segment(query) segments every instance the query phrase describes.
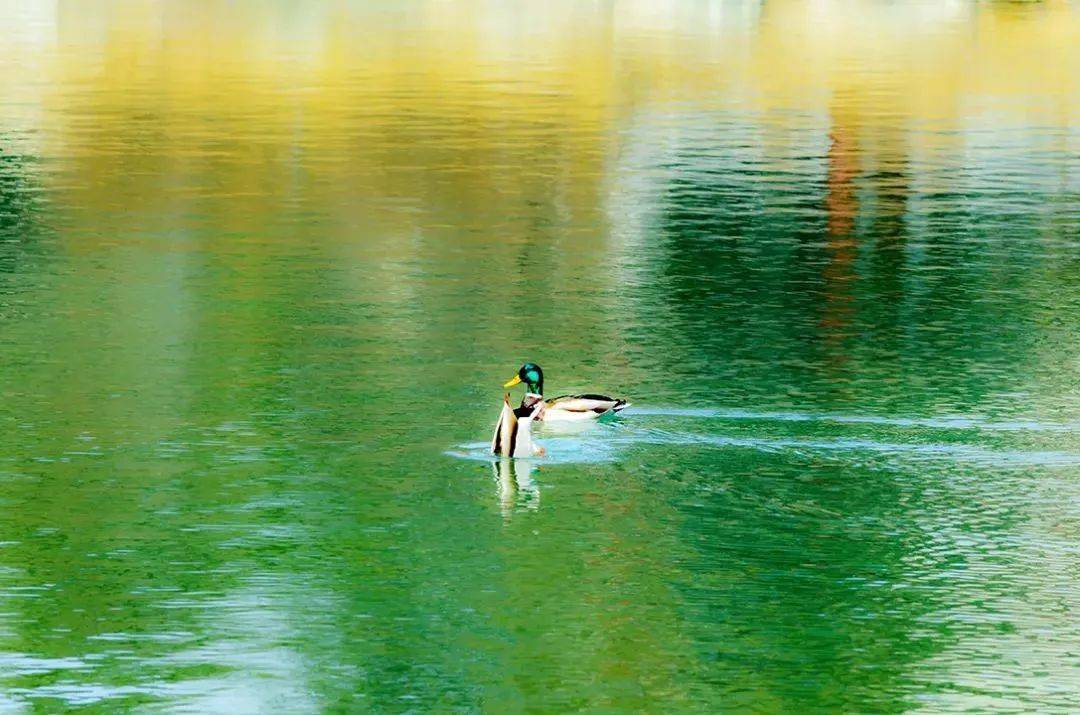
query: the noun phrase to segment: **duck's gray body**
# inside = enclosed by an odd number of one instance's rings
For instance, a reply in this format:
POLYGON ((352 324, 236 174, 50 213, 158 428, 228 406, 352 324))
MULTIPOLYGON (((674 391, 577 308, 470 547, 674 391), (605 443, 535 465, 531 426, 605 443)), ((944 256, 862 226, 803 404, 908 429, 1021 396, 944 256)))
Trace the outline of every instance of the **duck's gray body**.
MULTIPOLYGON (((580 394, 576 395, 564 395, 549 399, 543 400, 544 408, 536 419, 545 422, 578 421, 597 419, 608 414, 615 414, 630 404, 624 400, 610 397, 605 395, 591 394, 580 394)), ((527 394, 526 400, 533 395, 527 394)))

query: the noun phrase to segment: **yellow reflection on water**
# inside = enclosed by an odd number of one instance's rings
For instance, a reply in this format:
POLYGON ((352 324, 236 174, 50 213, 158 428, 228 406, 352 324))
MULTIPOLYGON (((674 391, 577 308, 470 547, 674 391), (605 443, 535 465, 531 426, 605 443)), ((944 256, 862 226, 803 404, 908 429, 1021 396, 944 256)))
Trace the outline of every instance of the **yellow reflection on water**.
POLYGON ((51 133, 77 132, 81 103, 92 101, 100 118, 117 111, 162 111, 161 121, 180 132, 161 137, 165 144, 209 109, 227 122, 256 120, 268 143, 294 143, 298 126, 332 129, 376 97, 394 110, 481 117, 509 113, 584 127, 616 130, 620 117, 651 101, 675 100, 824 111, 838 94, 869 117, 897 112, 916 120, 948 120, 986 109, 1024 120, 1069 124, 1080 100, 1080 12, 1068 2, 1000 3, 957 2, 883 4, 814 0, 673 5, 642 1, 600 7, 569 3, 498 6, 480 2, 419 2, 398 4, 209 2, 9 2, 0 5, 4 41, 0 46, 0 77, 24 99, 57 113, 51 133))
MULTIPOLYGON (((1039 126, 1043 138, 1075 126, 1080 94, 1080 12, 1069 3, 938 2, 885 4, 811 0, 666 4, 641 0, 615 5, 458 2, 367 3, 160 2, 10 2, 0 3, 0 74, 11 99, 0 128, 59 165, 61 205, 110 210, 119 230, 129 217, 144 229, 167 228, 198 199, 198 209, 226 231, 248 228, 252 214, 285 208, 321 204, 331 225, 382 224, 391 234, 412 231, 417 210, 428 211, 425 228, 454 227, 476 236, 502 230, 500 217, 519 216, 537 226, 553 222, 580 241, 594 241, 603 218, 606 174, 633 148, 626 128, 646 113, 662 132, 664 113, 692 108, 758 114, 768 155, 782 154, 791 134, 782 128, 812 115, 844 132, 860 127, 895 127, 882 147, 859 144, 867 162, 892 154, 959 154, 948 132, 999 126, 1039 126)), ((384 250, 404 250, 396 238, 384 250)), ((1064 139, 1050 149, 1069 151, 1064 139)))
MULTIPOLYGON (((669 118, 701 111, 703 128, 731 115, 755 128, 746 134, 756 166, 780 166, 797 158, 809 134, 824 162, 829 260, 823 329, 844 337, 851 311, 852 229, 858 202, 853 176, 921 162, 948 170, 932 174, 908 170, 894 192, 900 214, 915 182, 922 191, 940 188, 971 157, 966 135, 997 128, 1030 129, 1017 146, 1043 152, 1047 179, 1067 184, 1080 92, 1080 13, 1072 3, 925 2, 892 4, 831 1, 585 4, 569 2, 496 5, 484 2, 314 3, 118 1, 108 2, 0 2, 0 75, 9 99, 0 116, 0 141, 47 160, 42 177, 56 212, 80 229, 61 233, 60 248, 74 254, 117 245, 200 250, 246 279, 229 288, 251 298, 273 290, 294 267, 280 260, 281 246, 299 246, 343 266, 341 279, 353 293, 395 310, 438 304, 455 289, 449 280, 408 281, 415 257, 433 252, 449 274, 510 276, 499 299, 532 300, 515 286, 527 272, 544 271, 553 331, 559 329, 559 303, 579 305, 590 267, 636 233, 625 227, 648 198, 650 175, 633 158, 645 152, 659 165, 684 128, 669 118), (482 274, 463 245, 475 248, 488 261, 482 274), (377 256, 382 271, 350 273, 377 256)), ((619 331, 598 315, 578 316, 582 337, 562 336, 565 348, 614 337, 619 331)), ((156 258, 130 265, 134 275, 163 269, 156 258)), ((185 266, 180 260, 158 283, 183 282, 185 266)), ((489 294, 470 309, 493 310, 489 294)))

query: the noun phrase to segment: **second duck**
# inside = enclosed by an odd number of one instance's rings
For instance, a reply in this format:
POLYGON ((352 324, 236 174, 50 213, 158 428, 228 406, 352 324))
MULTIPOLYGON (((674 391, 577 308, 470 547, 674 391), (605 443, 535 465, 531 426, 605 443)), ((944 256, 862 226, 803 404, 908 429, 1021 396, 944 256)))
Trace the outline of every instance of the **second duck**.
POLYGON ((596 419, 609 414, 615 414, 630 404, 625 400, 594 393, 563 395, 548 399, 543 399, 544 377, 542 369, 534 363, 528 362, 523 364, 516 375, 504 384, 505 389, 521 384, 526 386, 526 394, 522 401, 522 406, 531 405, 538 399, 542 401, 542 408, 534 418, 537 421, 551 422, 566 421, 578 421, 596 419))

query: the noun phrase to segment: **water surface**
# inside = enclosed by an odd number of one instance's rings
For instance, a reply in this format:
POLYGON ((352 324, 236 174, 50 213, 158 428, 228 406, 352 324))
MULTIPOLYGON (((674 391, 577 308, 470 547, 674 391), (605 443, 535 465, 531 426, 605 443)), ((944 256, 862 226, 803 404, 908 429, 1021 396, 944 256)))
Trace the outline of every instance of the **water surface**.
POLYGON ((1080 518, 1080 14, 1070 2, 738 2, 585 4, 128 2, 0 2, 0 418, 0 711, 123 710, 202 712, 435 711, 827 711, 1074 710, 1080 707, 1080 518), (482 458, 506 380, 526 358, 544 365, 550 391, 606 391, 634 401, 622 418, 590 430, 545 435, 548 459, 510 464, 482 458))

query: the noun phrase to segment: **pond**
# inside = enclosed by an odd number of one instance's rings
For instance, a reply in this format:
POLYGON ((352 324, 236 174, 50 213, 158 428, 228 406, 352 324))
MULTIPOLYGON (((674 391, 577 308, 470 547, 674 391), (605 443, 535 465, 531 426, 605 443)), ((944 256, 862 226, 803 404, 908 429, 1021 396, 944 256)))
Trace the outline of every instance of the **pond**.
POLYGON ((0 391, 0 710, 247 712, 430 711, 842 711, 1076 710, 1080 595, 1080 16, 1070 2, 851 2, 548 3, 128 2, 0 4, 0 391), (496 463, 485 454, 507 381, 526 359, 544 366, 548 394, 601 391, 633 402, 618 418, 571 431, 541 428, 544 459, 496 463))

